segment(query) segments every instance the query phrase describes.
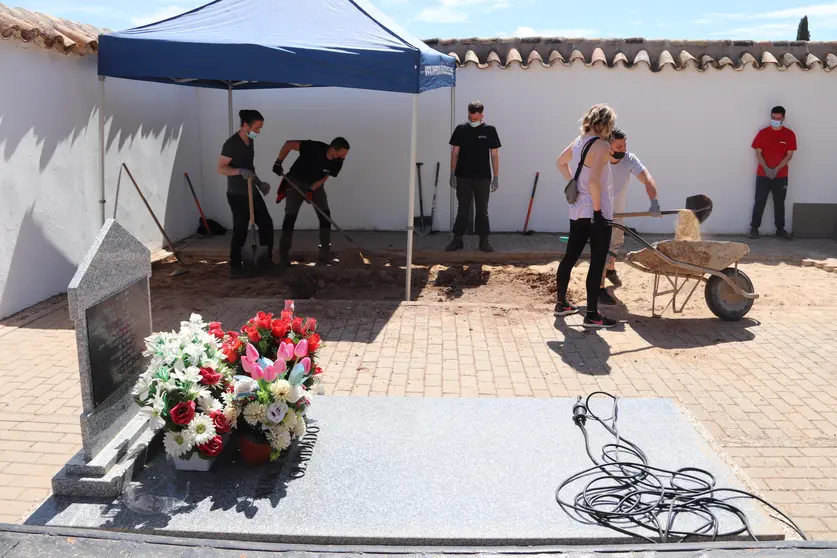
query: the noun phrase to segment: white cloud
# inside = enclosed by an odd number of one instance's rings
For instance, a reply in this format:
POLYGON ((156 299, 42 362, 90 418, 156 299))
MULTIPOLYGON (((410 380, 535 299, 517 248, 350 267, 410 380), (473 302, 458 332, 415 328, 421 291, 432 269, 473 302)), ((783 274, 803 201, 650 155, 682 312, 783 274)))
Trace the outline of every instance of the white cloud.
POLYGON ((787 39, 792 36, 796 37, 797 23, 790 24, 766 24, 725 30, 720 32, 713 32, 709 34, 712 36, 719 36, 758 40, 773 39, 787 39))
POLYGON ((519 26, 510 36, 521 37, 566 37, 570 38, 591 37, 596 35, 598 31, 594 29, 584 28, 574 28, 536 29, 531 27, 519 26))
POLYGON ((153 13, 142 16, 132 18, 132 23, 136 26, 141 26, 170 18, 181 14, 190 10, 181 6, 173 5, 168 5, 153 13))
POLYGON ((415 19, 419 21, 434 23, 461 23, 467 21, 470 15, 476 12, 486 13, 509 7, 509 0, 437 0, 437 4, 423 9, 418 14, 415 19))

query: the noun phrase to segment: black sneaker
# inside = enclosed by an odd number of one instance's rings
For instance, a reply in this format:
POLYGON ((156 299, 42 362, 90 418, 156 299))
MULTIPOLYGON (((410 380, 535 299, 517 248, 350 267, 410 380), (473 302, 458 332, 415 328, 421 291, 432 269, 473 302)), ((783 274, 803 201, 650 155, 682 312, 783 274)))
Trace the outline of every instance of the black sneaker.
POLYGON ((454 237, 450 244, 444 250, 450 252, 464 249, 464 243, 462 237, 454 237))
POLYGON ((494 250, 487 238, 484 238, 480 240, 479 245, 479 249, 484 252, 493 252, 494 250))
POLYGON ((751 228, 751 230, 749 236, 750 239, 757 239, 760 237, 759 232, 757 228, 751 228))
POLYGON ((556 317, 560 317, 574 314, 578 312, 578 308, 565 300, 557 303, 554 309, 554 314, 556 317))
POLYGON ((786 231, 783 229, 778 229, 776 233, 776 237, 780 239, 788 240, 792 240, 792 238, 790 234, 786 231))
POLYGON ((603 316, 599 313, 593 314, 588 313, 583 320, 582 326, 589 329, 594 329, 611 328, 617 325, 617 321, 607 317, 603 316))
POLYGON ((616 287, 622 287, 622 282, 617 273, 615 269, 606 271, 606 278, 616 287))
POLYGON ((615 306, 617 303, 615 299, 610 295, 606 289, 601 288, 599 292, 598 299, 598 303, 602 305, 611 306, 615 306))

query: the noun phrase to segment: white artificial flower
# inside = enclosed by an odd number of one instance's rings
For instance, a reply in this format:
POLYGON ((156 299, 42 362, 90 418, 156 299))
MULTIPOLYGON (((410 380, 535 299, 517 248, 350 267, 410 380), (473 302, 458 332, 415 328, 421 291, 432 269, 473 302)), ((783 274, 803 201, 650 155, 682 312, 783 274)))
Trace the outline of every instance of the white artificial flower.
POLYGON ((185 383, 188 382, 195 384, 200 384, 202 377, 200 374, 200 369, 196 367, 191 366, 182 370, 175 372, 175 376, 179 379, 178 380, 185 383))
POLYGON ((178 386, 175 378, 170 373, 169 379, 164 381, 159 381, 159 386, 166 391, 169 392, 178 390, 178 386))
POLYGON ((300 385, 295 385, 294 387, 293 385, 287 398, 288 402, 292 404, 300 400, 305 394, 304 388, 300 385))
POLYGON ((284 451, 290 446, 292 439, 288 430, 280 426, 271 428, 267 431, 266 435, 272 448, 279 451, 284 451))
POLYGON ((293 432, 296 437, 303 437, 307 432, 307 426, 305 421, 302 416, 298 416, 298 419, 295 425, 293 432))
POLYGON ((204 444, 216 436, 216 432, 213 421, 208 415, 202 414, 196 414, 188 426, 188 430, 194 438, 195 445, 199 445, 204 444))
POLYGON ((293 431, 297 424, 298 416, 293 410, 288 411, 283 419, 281 425, 290 431, 293 431))
POLYGON ((192 433, 188 430, 185 429, 178 432, 170 431, 165 433, 164 440, 164 446, 167 453, 175 457, 179 457, 190 451, 194 446, 194 439, 192 433))
POLYGON ((183 349, 182 354, 185 358, 188 358, 188 362, 197 369, 197 365, 200 365, 205 351, 202 345, 193 344, 189 344, 183 349))
POLYGON ((227 392, 226 391, 221 394, 221 398, 225 406, 230 406, 233 402, 235 397, 233 393, 227 392))
POLYGON ((210 395, 208 396, 201 396, 197 398, 197 404, 200 410, 208 415, 214 412, 223 408, 223 405, 216 399, 210 395))
POLYGON ((240 412, 239 408, 234 405, 227 405, 223 411, 224 415, 227 420, 232 426, 234 429, 237 425, 237 422, 240 412))
POLYGON ((245 408, 243 413, 245 421, 251 426, 255 426, 264 419, 265 410, 265 406, 257 402, 250 402, 245 408))
POLYGON ((149 425, 152 430, 157 430, 165 425, 165 421, 162 416, 162 415, 166 408, 165 400, 162 398, 162 394, 157 394, 154 398, 151 406, 148 410, 149 414, 149 425))
POLYGON ((271 393, 276 401, 286 400, 291 390, 291 386, 289 382, 283 379, 279 379, 270 384, 270 389, 271 393))
POLYGON ((187 392, 187 398, 196 400, 200 399, 211 398, 211 393, 209 389, 204 386, 200 384, 191 384, 187 392))
POLYGON ((288 412, 288 405, 283 401, 276 401, 268 406, 266 410, 266 420, 273 424, 279 424, 285 417, 288 412))
POLYGON ((251 393, 255 393, 258 389, 258 382, 249 377, 245 377, 236 381, 234 389, 234 394, 237 396, 243 394, 251 393))
POLYGON ((140 375, 134 389, 132 395, 141 401, 145 401, 149 396, 149 392, 152 382, 152 376, 147 372, 140 375))

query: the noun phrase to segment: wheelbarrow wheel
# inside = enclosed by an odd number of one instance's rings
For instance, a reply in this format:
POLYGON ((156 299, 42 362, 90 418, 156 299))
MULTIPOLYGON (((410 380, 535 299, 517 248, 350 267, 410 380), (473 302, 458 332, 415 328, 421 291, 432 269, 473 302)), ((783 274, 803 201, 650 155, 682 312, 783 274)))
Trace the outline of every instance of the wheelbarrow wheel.
MULTIPOLYGON (((713 314, 724 321, 737 321, 744 317, 752 307, 754 301, 743 296, 729 285, 722 279, 713 275, 707 280, 705 288, 705 299, 708 307, 713 314)), ((726 268, 720 272, 734 281, 744 291, 750 293, 754 291, 752 282, 743 271, 732 268, 726 268)))

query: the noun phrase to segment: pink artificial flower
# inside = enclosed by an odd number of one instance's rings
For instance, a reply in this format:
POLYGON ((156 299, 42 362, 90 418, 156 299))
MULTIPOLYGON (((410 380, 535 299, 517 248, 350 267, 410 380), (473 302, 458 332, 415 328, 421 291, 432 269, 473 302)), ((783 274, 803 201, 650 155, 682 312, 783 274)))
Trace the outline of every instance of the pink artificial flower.
POLYGON ((312 333, 316 331, 317 324, 317 320, 314 318, 307 318, 306 323, 305 321, 304 331, 306 332, 310 332, 312 333))
POLYGON ((252 344, 248 343, 246 347, 246 351, 244 356, 242 359, 242 366, 247 373, 255 380, 261 379, 263 375, 263 370, 256 362, 259 357, 258 351, 252 344))
POLYGON ((288 343, 284 342, 279 345, 277 354, 279 358, 285 361, 292 360, 294 357, 294 347, 293 343, 288 343))
POLYGON ((302 339, 296 346, 294 353, 296 357, 301 358, 308 356, 308 342, 306 339, 302 339))
POLYGON ((268 366, 264 370, 263 375, 263 379, 267 382, 272 382, 281 374, 285 372, 286 368, 286 362, 283 360, 277 360, 276 362, 268 366))
POLYGON ((303 367, 303 369, 306 376, 309 372, 311 368, 311 359, 307 357, 305 357, 300 361, 303 367))

